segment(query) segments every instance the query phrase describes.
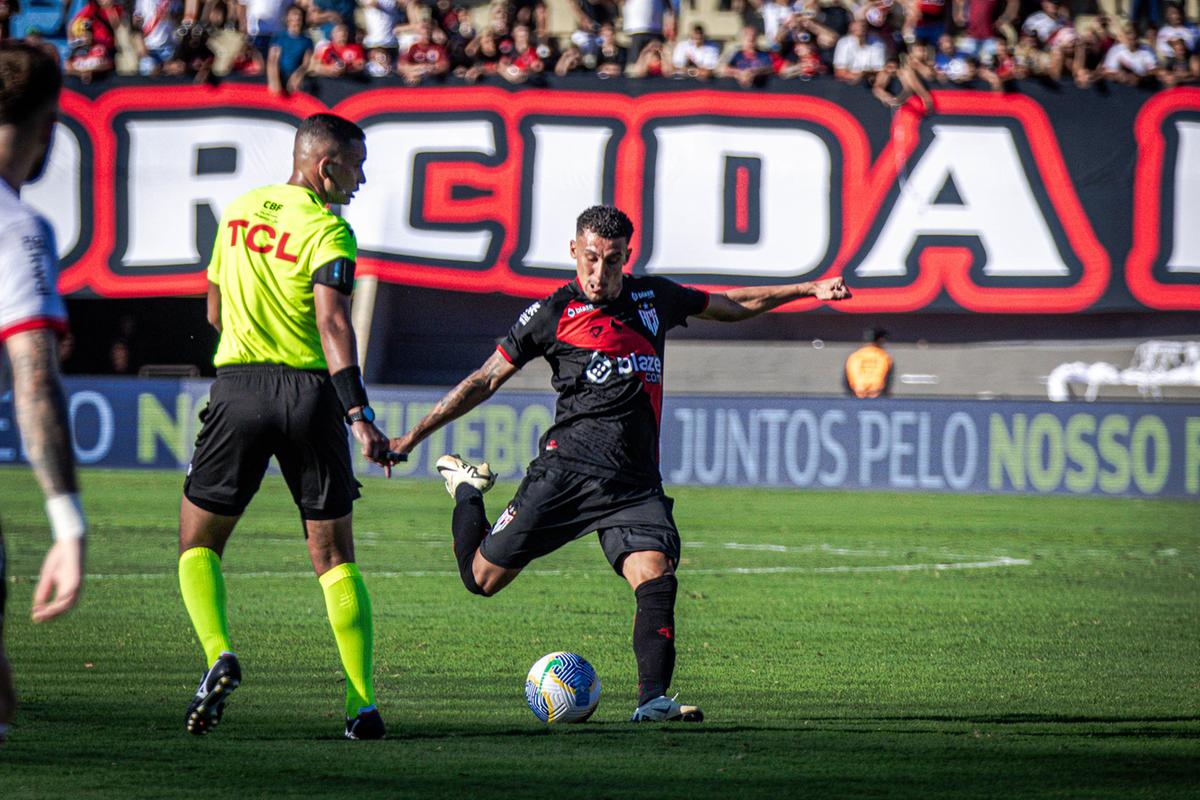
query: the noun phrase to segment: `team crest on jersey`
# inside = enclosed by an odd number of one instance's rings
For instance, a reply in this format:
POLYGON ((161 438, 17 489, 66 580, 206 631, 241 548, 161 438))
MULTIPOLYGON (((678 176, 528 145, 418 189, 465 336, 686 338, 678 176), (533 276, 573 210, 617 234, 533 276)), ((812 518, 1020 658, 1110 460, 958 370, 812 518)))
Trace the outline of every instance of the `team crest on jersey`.
POLYGON ((653 335, 657 335, 659 328, 659 321, 656 308, 650 305, 639 307, 638 312, 641 319, 646 328, 650 330, 653 335))
POLYGON ((613 361, 602 353, 596 350, 593 355, 591 360, 585 370, 585 375, 588 381, 595 384, 603 384, 612 376, 614 369, 613 361))
POLYGON ((516 510, 511 503, 498 518, 494 526, 492 527, 491 534, 497 533, 507 526, 516 516, 516 510))

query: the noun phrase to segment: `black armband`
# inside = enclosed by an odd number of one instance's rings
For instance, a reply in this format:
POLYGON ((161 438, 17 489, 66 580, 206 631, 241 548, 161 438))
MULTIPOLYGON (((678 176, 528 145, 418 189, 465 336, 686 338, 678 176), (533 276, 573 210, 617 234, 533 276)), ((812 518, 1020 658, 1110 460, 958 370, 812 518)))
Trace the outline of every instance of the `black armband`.
POLYGON ((328 286, 345 295, 350 295, 353 289, 355 276, 356 262, 351 258, 340 257, 328 262, 316 270, 313 276, 313 282, 328 286))
POLYGON ((342 404, 344 410, 348 412, 351 408, 369 405, 366 391, 362 380, 361 371, 358 366, 351 366, 343 369, 331 375, 331 380, 339 400, 342 404))

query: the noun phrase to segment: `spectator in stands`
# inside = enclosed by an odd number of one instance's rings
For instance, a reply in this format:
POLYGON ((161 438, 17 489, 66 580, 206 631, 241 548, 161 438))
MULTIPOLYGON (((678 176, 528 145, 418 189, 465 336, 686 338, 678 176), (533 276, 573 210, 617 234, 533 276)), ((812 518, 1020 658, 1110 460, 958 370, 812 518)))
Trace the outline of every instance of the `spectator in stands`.
POLYGON ((1128 20, 1137 26, 1144 18, 1150 27, 1157 27, 1162 16, 1161 11, 1161 0, 1129 0, 1127 15, 1128 20))
POLYGON ((902 29, 904 40, 909 43, 920 42, 934 45, 948 29, 948 7, 945 0, 902 0, 906 17, 902 29))
POLYGON ((309 70, 314 48, 312 40, 305 31, 305 11, 300 6, 294 5, 288 8, 285 17, 285 28, 283 32, 272 37, 267 59, 268 86, 272 93, 278 95, 289 95, 299 91, 309 70))
POLYGON ((746 88, 756 84, 761 85, 773 71, 773 65, 769 54, 757 46, 757 33, 754 27, 747 26, 742 29, 739 48, 733 52, 728 60, 720 69, 721 76, 735 79, 741 87, 746 88))
POLYGON ((1169 42, 1171 49, 1170 54, 1164 60, 1159 70, 1158 75, 1160 82, 1166 87, 1190 84, 1200 81, 1200 55, 1189 52, 1187 44, 1183 38, 1174 38, 1169 42))
POLYGON ((818 14, 808 7, 804 7, 784 21, 777 34, 777 41, 780 51, 786 54, 794 52, 792 45, 799 40, 810 42, 817 53, 828 51, 830 61, 840 35, 819 20, 827 15, 823 12, 818 14))
POLYGON ((1196 52, 1197 34, 1195 28, 1186 25, 1182 11, 1178 5, 1167 5, 1165 12, 1165 24, 1158 30, 1156 38, 1156 48, 1160 57, 1164 59, 1174 57, 1175 51, 1172 42, 1177 39, 1183 41, 1186 49, 1189 53, 1196 52))
POLYGON ((1154 74, 1158 66, 1154 50, 1139 40, 1133 23, 1126 23, 1121 28, 1117 42, 1108 51, 1103 66, 1103 72, 1105 77, 1116 82, 1133 85, 1154 74))
POLYGON ((603 24, 615 24, 619 17, 619 0, 574 0, 572 7, 575 14, 578 29, 596 33, 603 24))
POLYGON ((885 349, 887 332, 880 329, 867 329, 864 337, 868 343, 850 355, 845 364, 845 384, 850 393, 859 398, 865 399, 876 398, 890 394, 894 363, 892 359, 885 349))
POLYGON ((339 23, 332 28, 330 40, 320 42, 315 49, 313 71, 317 75, 323 77, 354 77, 363 75, 366 63, 365 53, 363 47, 350 39, 350 30, 347 25, 339 23))
POLYGON ((992 55, 991 62, 980 67, 979 74, 988 84, 991 89, 996 92, 1003 92, 1009 89, 1016 77, 1016 63, 1006 40, 1001 37, 997 37, 992 48, 992 55))
POLYGON ((180 23, 183 4, 177 0, 134 0, 134 11, 131 20, 131 42, 138 59, 138 72, 144 76, 158 75, 174 54, 176 44, 174 34, 180 23))
POLYGON ((377 49, 384 51, 387 63, 393 61, 399 54, 398 31, 409 24, 410 13, 419 11, 419 5, 413 0, 409 2, 402 0, 360 0, 363 25, 362 47, 369 53, 377 49))
POLYGON ((953 36, 944 33, 938 40, 938 50, 933 63, 935 73, 939 82, 963 84, 975 80, 975 64, 969 57, 957 50, 953 36))
POLYGON ((1116 41, 1109 30, 1109 21, 1106 15, 1101 15, 1080 31, 1080 41, 1077 47, 1077 55, 1074 74, 1076 86, 1080 88, 1087 88, 1098 78, 1103 77, 1103 63, 1108 51, 1116 41))
POLYGON ((0 42, 4 41, 11 38, 11 27, 13 19, 20 13, 21 9, 19 0, 0 0, 0 42))
POLYGON ((991 65, 994 59, 997 44, 1003 36, 1002 29, 1014 23, 1019 12, 1019 0, 954 0, 953 13, 955 24, 964 30, 964 35, 959 42, 959 49, 968 56, 974 57, 984 64, 991 65))
POLYGON ((791 50, 776 66, 776 74, 783 79, 798 79, 806 81, 826 73, 827 69, 821 59, 808 34, 804 33, 791 44, 791 50))
POLYGON ((669 0, 621 0, 623 31, 629 38, 628 57, 636 61, 641 51, 649 42, 674 40, 674 14, 669 0))
POLYGON ((1062 16, 1065 9, 1054 0, 1041 0, 1040 9, 1027 17, 1021 28, 1021 34, 1033 34, 1037 39, 1039 45, 1049 50, 1054 44, 1056 38, 1064 28, 1062 16))
MULTIPOLYGON (((233 53, 228 65, 227 74, 246 76, 258 76, 263 74, 265 70, 265 63, 263 57, 248 38, 242 38, 239 46, 233 53)), ((231 32, 236 34, 236 30, 231 32)))
POLYGON ((833 62, 835 76, 838 80, 855 85, 863 80, 873 80, 874 74, 884 67, 886 60, 886 49, 881 42, 868 40, 866 32, 866 22, 857 19, 851 23, 848 34, 840 39, 835 50, 833 62))
POLYGON ((73 26, 78 34, 72 45, 65 64, 65 74, 76 77, 82 82, 87 84, 112 73, 114 69, 114 48, 97 42, 93 33, 93 24, 91 19, 76 20, 73 26))
POLYGON ((543 73, 545 65, 537 53, 536 45, 532 40, 530 27, 522 22, 513 27, 513 50, 511 54, 502 58, 499 73, 503 78, 511 83, 524 83, 534 76, 543 73))
POLYGON ((708 40, 703 25, 695 24, 688 39, 677 42, 672 53, 672 61, 675 76, 706 80, 710 78, 718 68, 721 54, 719 45, 708 40))
POLYGON ((922 41, 916 41, 909 45, 905 65, 906 69, 912 73, 915 80, 919 80, 922 86, 926 87, 937 81, 937 74, 933 65, 933 61, 929 45, 922 41))
POLYGON ((263 71, 263 59, 252 46, 247 47, 248 40, 243 33, 237 30, 229 15, 229 8, 224 1, 218 0, 209 4, 205 22, 208 34, 207 44, 215 56, 212 70, 215 75, 237 74, 242 75, 261 75, 263 71))
POLYGON ((798 11, 793 5, 793 0, 751 0, 761 17, 763 34, 771 49, 777 49, 779 41, 779 34, 787 20, 798 11))
POLYGON ((421 22, 419 30, 418 38, 401 57, 396 70, 404 79, 408 85, 416 85, 429 79, 443 77, 449 70, 450 64, 445 47, 433 40, 434 28, 431 22, 421 22))
POLYGON ((644 47, 637 61, 631 69, 631 77, 638 78, 647 78, 670 77, 673 73, 671 61, 666 56, 664 51, 667 45, 661 42, 651 42, 644 47))
POLYGON ((1034 33, 1022 33, 1014 50, 1014 58, 1018 79, 1023 79, 1044 75, 1049 61, 1049 54, 1043 50, 1034 33))
POLYGON ((210 80, 215 59, 215 55, 209 45, 209 30, 204 24, 184 22, 176 35, 176 47, 172 57, 164 66, 163 72, 168 75, 192 77, 197 84, 210 80))
POLYGON ((887 56, 893 55, 897 48, 900 37, 898 31, 899 25, 893 20, 893 12, 904 13, 899 11, 900 7, 891 0, 862 0, 856 11, 856 18, 860 19, 867 23, 867 35, 869 40, 881 42, 884 46, 887 56))
MULTIPOLYGON (((498 46, 495 34, 490 28, 483 31, 471 42, 466 46, 466 55, 470 62, 464 73, 464 78, 470 82, 474 82, 491 75, 495 75, 500 67, 500 62, 504 55, 498 46)), ((509 40, 509 52, 513 49, 509 40)))
POLYGON ((622 76, 626 68, 630 51, 618 44, 616 40, 615 28, 610 23, 600 26, 599 41, 596 58, 596 75, 602 79, 622 76))
POLYGON ((273 38, 285 32, 285 16, 291 5, 291 0, 238 0, 237 10, 239 18, 237 27, 249 37, 253 45, 265 59, 269 59, 269 52, 273 38))
POLYGON ((568 75, 585 73, 592 71, 584 64, 584 56, 578 45, 573 42, 562 53, 555 66, 554 71, 557 76, 564 77, 568 75))
POLYGON ((389 55, 388 49, 382 48, 373 48, 367 52, 367 61, 364 70, 365 74, 371 78, 381 78, 389 76, 393 73, 393 65, 396 59, 389 55))
POLYGON ((889 109, 895 109, 901 107, 907 98, 907 92, 899 77, 900 67, 898 59, 888 57, 882 69, 875 73, 872 83, 872 95, 889 109))
POLYGON ((357 25, 355 21, 356 0, 300 0, 306 10, 308 25, 319 30, 322 39, 331 39, 333 27, 339 24, 346 24, 350 30, 350 39, 357 41, 357 25))
POLYGON ((523 24, 527 26, 539 41, 548 38, 548 13, 545 0, 510 0, 512 18, 515 24, 523 24))
POLYGON ((82 29, 86 22, 94 46, 100 46, 108 51, 110 58, 115 54, 117 46, 116 31, 128 24, 123 6, 111 0, 88 0, 72 20, 69 29, 69 35, 73 38, 82 38, 82 29))

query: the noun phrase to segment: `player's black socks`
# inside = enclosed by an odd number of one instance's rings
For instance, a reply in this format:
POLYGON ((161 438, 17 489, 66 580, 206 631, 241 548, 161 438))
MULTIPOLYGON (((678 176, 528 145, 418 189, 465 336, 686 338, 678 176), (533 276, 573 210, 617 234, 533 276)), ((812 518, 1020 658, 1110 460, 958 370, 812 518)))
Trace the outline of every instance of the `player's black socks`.
POLYGON ((667 575, 641 583, 635 591, 637 606, 633 634, 633 647, 637 664, 639 683, 638 706, 666 693, 672 677, 676 653, 675 649, 674 610, 678 585, 675 575, 667 575))
POLYGON ((489 530, 482 493, 477 489, 465 483, 457 488, 455 496, 456 503, 452 519, 452 530, 455 557, 457 561, 462 582, 471 594, 486 595, 474 579, 472 566, 476 551, 489 530))

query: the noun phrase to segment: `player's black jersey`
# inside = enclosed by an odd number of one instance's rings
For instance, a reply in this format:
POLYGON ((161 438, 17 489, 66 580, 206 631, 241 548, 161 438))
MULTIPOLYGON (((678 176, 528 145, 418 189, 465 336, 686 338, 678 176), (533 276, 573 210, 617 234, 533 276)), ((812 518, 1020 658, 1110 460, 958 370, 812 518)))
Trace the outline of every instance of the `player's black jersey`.
POLYGON ((564 469, 637 483, 660 482, 658 459, 663 390, 663 361, 666 332, 707 308, 708 293, 682 286, 664 278, 624 276, 620 296, 604 304, 591 304, 575 280, 525 310, 499 347, 501 354, 518 368, 537 357, 545 357, 553 371, 552 386, 558 394, 555 423, 541 439, 539 459, 564 469))

